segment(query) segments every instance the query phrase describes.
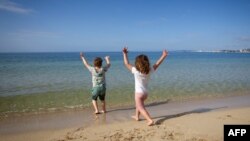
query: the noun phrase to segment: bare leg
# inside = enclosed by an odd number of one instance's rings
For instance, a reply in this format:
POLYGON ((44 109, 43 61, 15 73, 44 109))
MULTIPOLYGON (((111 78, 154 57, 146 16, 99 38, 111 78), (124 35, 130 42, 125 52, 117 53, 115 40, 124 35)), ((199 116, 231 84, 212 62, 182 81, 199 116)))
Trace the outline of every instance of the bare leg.
POLYGON ((97 102, 96 100, 92 100, 92 103, 96 114, 100 113, 99 112, 97 102))
POLYGON ((139 115, 140 117, 140 113, 138 109, 136 107, 135 113, 136 114, 130 117, 134 119, 137 121, 139 121, 140 120, 139 115))
POLYGON ((154 122, 150 116, 148 112, 145 108, 144 101, 146 100, 147 96, 148 95, 142 94, 136 94, 135 98, 136 100, 136 108, 138 109, 139 113, 141 113, 148 122, 149 127, 150 126, 154 124, 154 122))
MULTIPOLYGON (((134 119, 137 121, 141 120, 140 119, 139 116, 140 118, 140 113, 138 108, 137 107, 136 105, 135 113, 136 114, 130 117, 134 119)), ((136 101, 136 94, 135 96, 135 103, 136 101)))
POLYGON ((106 113, 106 103, 104 99, 102 102, 101 100, 102 106, 102 113, 106 113))

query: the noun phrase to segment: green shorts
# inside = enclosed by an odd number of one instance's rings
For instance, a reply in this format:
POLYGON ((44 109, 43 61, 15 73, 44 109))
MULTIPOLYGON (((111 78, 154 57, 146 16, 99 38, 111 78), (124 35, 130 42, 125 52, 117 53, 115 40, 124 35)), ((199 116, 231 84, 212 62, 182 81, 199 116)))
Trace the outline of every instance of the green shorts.
POLYGON ((105 85, 100 85, 102 86, 96 86, 92 88, 92 93, 91 91, 92 95, 92 100, 97 100, 98 96, 100 100, 103 101, 105 100, 106 89, 105 85))

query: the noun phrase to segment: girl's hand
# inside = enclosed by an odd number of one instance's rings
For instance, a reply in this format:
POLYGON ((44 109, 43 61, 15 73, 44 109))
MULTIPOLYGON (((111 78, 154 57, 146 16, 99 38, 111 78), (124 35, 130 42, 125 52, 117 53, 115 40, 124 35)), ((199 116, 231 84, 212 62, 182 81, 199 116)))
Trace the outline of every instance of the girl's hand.
POLYGON ((128 52, 128 48, 126 47, 123 48, 123 53, 127 54, 128 52))
POLYGON ((80 57, 83 57, 83 53, 81 51, 80 53, 80 57))
POLYGON ((162 53, 162 56, 166 57, 168 54, 168 52, 165 48, 162 53))

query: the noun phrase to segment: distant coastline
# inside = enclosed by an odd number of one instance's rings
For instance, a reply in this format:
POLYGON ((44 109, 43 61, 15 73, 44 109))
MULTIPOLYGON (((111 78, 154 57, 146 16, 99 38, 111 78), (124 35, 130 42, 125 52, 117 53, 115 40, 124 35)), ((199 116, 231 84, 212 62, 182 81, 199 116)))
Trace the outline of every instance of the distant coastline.
MULTIPOLYGON (((250 48, 246 49, 244 49, 232 50, 224 49, 226 50, 221 50, 207 51, 199 50, 193 51, 189 51, 191 52, 208 52, 223 53, 250 53, 250 48)), ((188 52, 188 51, 184 51, 187 52, 188 52)))
POLYGON ((250 53, 250 48, 246 49, 242 49, 236 50, 221 50, 218 52, 232 53, 250 53))

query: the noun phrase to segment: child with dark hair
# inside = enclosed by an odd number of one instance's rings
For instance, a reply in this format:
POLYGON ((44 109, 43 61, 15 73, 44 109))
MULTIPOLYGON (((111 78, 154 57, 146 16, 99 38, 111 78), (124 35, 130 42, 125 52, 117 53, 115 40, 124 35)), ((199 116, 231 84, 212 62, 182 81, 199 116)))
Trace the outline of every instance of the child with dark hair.
POLYGON ((168 54, 169 53, 165 50, 164 49, 161 56, 158 60, 153 66, 151 69, 150 64, 148 57, 147 56, 142 54, 142 55, 137 56, 135 60, 135 67, 129 63, 128 58, 128 50, 127 48, 123 48, 123 51, 124 63, 128 70, 129 70, 134 74, 135 82, 135 100, 136 108, 135 115, 131 117, 137 121, 139 121, 139 117, 141 113, 148 122, 147 125, 150 126, 154 124, 154 122, 148 112, 145 107, 144 102, 147 98, 148 94, 148 81, 151 73, 155 71, 167 56, 168 54))
POLYGON ((111 66, 109 56, 106 56, 105 58, 106 64, 103 68, 102 65, 102 61, 103 61, 100 57, 96 57, 93 62, 94 66, 89 65, 87 61, 84 57, 82 52, 81 51, 80 56, 82 61, 86 68, 91 72, 92 76, 92 81, 93 85, 92 92, 92 102, 95 112, 95 114, 99 114, 100 113, 98 109, 97 98, 99 98, 102 104, 102 111, 100 112, 105 113, 106 111, 106 101, 105 103, 106 87, 105 74, 110 66, 111 66))

